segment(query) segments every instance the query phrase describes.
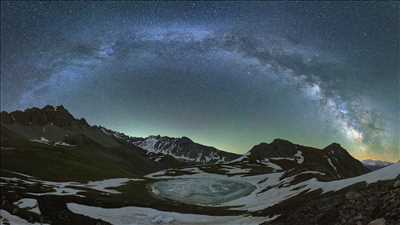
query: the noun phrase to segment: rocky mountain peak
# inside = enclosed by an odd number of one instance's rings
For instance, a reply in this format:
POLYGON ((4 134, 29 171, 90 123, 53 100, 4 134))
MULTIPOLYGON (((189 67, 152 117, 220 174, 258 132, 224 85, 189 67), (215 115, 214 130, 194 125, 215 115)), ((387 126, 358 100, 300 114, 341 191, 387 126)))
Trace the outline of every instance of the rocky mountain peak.
POLYGON ((132 139, 131 143, 145 150, 149 154, 153 154, 155 153, 174 157, 175 158, 186 162, 201 163, 215 163, 229 161, 235 158, 239 157, 239 155, 232 153, 222 151, 217 149, 213 147, 202 145, 194 142, 189 138, 184 136, 180 137, 156 136, 153 135, 146 138, 138 138, 132 139))
POLYGON ((323 149, 304 146, 292 143, 289 141, 281 139, 276 139, 270 143, 261 143, 253 147, 244 157, 252 163, 263 163, 267 162, 268 166, 271 162, 278 166, 272 167, 276 169, 280 167, 284 170, 291 170, 293 173, 301 171, 318 171, 329 176, 329 179, 335 179, 360 175, 368 172, 368 169, 363 166, 360 162, 352 157, 343 147, 336 143, 330 145, 323 149))
POLYGON ((183 136, 180 138, 182 142, 192 143, 193 141, 189 138, 185 136, 183 136))
POLYGON ((275 139, 271 142, 271 144, 278 145, 292 145, 293 143, 289 141, 284 139, 277 138, 275 139))
POLYGON ((42 110, 47 111, 55 111, 55 107, 51 105, 46 105, 46 106, 42 108, 42 110))
POLYGON ((250 151, 251 154, 261 158, 278 157, 285 157, 292 156, 297 152, 296 147, 296 145, 286 140, 282 139, 274 139, 270 144, 266 143, 261 143, 257 145, 254 146, 250 151))
POLYGON ((323 149, 324 150, 330 155, 342 156, 347 157, 351 157, 351 156, 347 151, 347 150, 343 148, 340 144, 336 143, 332 143, 323 149))
POLYGON ((340 150, 340 151, 344 150, 342 146, 340 144, 333 142, 335 143, 332 143, 324 148, 326 150, 331 150, 336 151, 340 150))
POLYGON ((143 139, 160 139, 161 137, 161 135, 151 135, 145 138, 143 139))
POLYGON ((56 106, 55 110, 58 111, 66 112, 69 113, 65 108, 63 105, 58 105, 60 106, 56 106))
POLYGON ((189 144, 194 143, 191 139, 185 136, 180 137, 172 137, 157 135, 151 135, 146 138, 142 139, 145 140, 145 139, 152 140, 156 140, 162 142, 167 142, 179 144, 189 144))
POLYGON ((35 126, 53 125, 61 127, 70 126, 73 124, 84 126, 89 126, 85 119, 76 119, 63 105, 55 106, 47 105, 42 108, 33 107, 22 111, 19 110, 11 112, 1 112, 1 123, 7 124, 11 124, 15 123, 27 126, 35 126))

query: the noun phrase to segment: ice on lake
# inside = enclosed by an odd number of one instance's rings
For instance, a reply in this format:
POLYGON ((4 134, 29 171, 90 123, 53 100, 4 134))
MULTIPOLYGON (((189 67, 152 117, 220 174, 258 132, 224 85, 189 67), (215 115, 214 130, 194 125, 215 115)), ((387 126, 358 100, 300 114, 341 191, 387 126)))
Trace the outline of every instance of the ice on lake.
POLYGON ((207 205, 211 205, 218 204, 236 199, 247 195, 254 191, 256 187, 249 183, 241 181, 227 179, 209 178, 181 178, 177 179, 173 179, 158 181, 152 184, 152 192, 162 198, 178 201, 188 204, 207 205))

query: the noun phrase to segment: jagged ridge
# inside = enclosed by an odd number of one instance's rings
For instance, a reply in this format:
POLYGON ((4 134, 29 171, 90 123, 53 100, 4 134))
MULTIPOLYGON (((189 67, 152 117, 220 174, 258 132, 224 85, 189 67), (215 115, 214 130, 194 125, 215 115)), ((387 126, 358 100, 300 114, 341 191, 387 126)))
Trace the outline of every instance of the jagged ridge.
POLYGON ((159 136, 150 136, 146 138, 137 138, 131 142, 133 144, 146 150, 148 154, 159 153, 172 156, 176 158, 184 161, 200 163, 220 163, 229 161, 236 158, 240 156, 236 154, 219 150, 213 147, 203 145, 193 142, 190 138, 186 137, 176 138, 157 135, 159 136))

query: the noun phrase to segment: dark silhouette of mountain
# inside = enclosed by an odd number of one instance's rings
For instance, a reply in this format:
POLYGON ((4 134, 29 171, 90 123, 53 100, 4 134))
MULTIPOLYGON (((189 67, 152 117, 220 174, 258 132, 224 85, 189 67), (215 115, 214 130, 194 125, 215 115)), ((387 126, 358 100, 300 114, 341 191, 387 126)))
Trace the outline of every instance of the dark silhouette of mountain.
MULTIPOLYGON (((369 172, 369 170, 363 166, 361 162, 354 158, 343 148, 339 144, 334 143, 322 149, 320 149, 294 144, 289 141, 281 139, 276 139, 270 143, 261 143, 253 147, 249 152, 239 159, 233 161, 233 163, 239 163, 262 164, 270 167, 274 170, 281 170, 288 171, 288 176, 306 171, 319 171, 322 178, 329 179, 327 180, 346 178, 360 175, 369 172)), ((316 174, 309 174, 304 178, 308 178, 311 176, 316 176, 316 174)))
POLYGON ((114 137, 106 135, 98 127, 89 125, 85 119, 76 119, 62 106, 46 106, 42 108, 31 108, 24 111, 6 112, 1 112, 1 158, 2 168, 30 174, 40 177, 59 180, 68 179, 84 180, 114 177, 139 176, 163 168, 162 164, 150 160, 143 154, 143 150, 135 146, 129 146, 120 142, 114 137))

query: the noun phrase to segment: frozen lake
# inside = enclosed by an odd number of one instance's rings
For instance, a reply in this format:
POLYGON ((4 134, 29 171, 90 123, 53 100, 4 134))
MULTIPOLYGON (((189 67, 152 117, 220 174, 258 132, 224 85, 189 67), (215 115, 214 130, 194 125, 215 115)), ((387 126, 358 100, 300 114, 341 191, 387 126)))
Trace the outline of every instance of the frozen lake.
POLYGON ((151 187, 154 194, 155 194, 162 198, 169 199, 189 204, 208 205, 213 205, 233 200, 248 195, 257 188, 251 184, 246 182, 228 179, 208 178, 179 178, 181 179, 164 180, 153 183, 151 187))

